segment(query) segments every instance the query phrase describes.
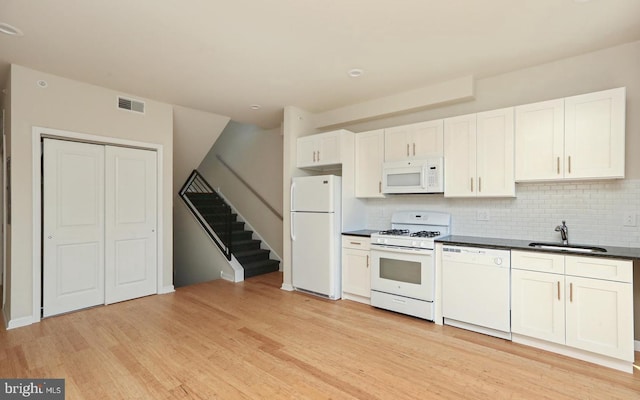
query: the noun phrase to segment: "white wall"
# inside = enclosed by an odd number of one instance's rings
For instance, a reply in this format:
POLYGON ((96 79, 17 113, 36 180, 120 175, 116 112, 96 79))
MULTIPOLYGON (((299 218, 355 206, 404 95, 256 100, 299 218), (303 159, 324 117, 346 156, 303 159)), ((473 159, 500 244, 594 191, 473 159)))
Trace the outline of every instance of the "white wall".
POLYGON ((199 171, 212 186, 220 189, 222 193, 279 257, 282 253, 282 194, 283 137, 280 133, 280 129, 264 130, 256 126, 232 121, 227 126, 218 140, 208 153, 198 168, 199 171), (238 179, 233 172, 218 160, 219 155, 242 180, 238 179), (272 211, 249 188, 254 190, 277 214, 272 211))
POLYGON ((176 197, 180 189, 192 171, 197 168, 206 155, 215 143, 229 122, 231 118, 224 116, 174 105, 173 110, 173 136, 174 140, 173 171, 173 175, 174 181, 173 192, 176 197))
POLYGON ((10 300, 8 313, 11 320, 31 317, 33 310, 33 293, 32 250, 40 243, 34 243, 32 237, 32 127, 36 126, 155 144, 163 146, 163 207, 164 233, 160 240, 164 262, 164 286, 169 287, 173 284, 172 241, 173 228, 172 215, 173 126, 171 105, 145 99, 147 112, 143 115, 117 109, 117 96, 138 97, 36 71, 12 64, 10 79, 11 91, 10 151, 12 160, 11 171, 11 187, 12 223, 7 236, 11 239, 8 268, 11 272, 9 288, 10 300), (35 84, 39 80, 44 80, 49 84, 45 89, 35 84))

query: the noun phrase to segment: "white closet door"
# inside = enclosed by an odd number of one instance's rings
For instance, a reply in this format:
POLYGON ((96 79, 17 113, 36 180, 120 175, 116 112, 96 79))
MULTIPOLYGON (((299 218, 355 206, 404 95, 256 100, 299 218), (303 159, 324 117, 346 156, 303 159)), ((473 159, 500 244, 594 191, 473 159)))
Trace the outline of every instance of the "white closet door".
POLYGON ((156 226, 157 207, 156 196, 157 175, 156 170, 156 153, 152 151, 107 146, 106 151, 106 302, 108 304, 157 293, 156 226))
POLYGON ((104 287, 104 146, 44 139, 43 234, 43 313, 45 317, 104 303, 105 296, 104 287))

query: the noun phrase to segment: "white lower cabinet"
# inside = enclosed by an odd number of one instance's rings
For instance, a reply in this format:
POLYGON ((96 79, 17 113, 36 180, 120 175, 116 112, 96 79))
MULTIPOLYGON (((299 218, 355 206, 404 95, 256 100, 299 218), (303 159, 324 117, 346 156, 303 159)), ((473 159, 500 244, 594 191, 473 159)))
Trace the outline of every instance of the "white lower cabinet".
POLYGON ((368 304, 370 303, 370 238, 357 236, 342 236, 342 298, 356 301, 368 304))
POLYGON ((592 257, 568 256, 538 252, 512 251, 512 331, 515 341, 519 341, 521 334, 523 343, 537 345, 546 349, 624 370, 630 369, 634 360, 632 261, 592 257), (603 356, 614 359, 612 363, 596 356, 603 356), (562 345, 557 347, 547 347, 544 343, 562 345), (538 340, 529 343, 528 338, 538 340), (617 365, 615 359, 624 362, 617 365))

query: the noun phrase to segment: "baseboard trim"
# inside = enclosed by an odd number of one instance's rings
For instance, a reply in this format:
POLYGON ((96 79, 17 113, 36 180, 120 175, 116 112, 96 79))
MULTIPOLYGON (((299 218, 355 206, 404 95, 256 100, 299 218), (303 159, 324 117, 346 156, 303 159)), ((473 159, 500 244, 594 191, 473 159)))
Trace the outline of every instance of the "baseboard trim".
POLYGON ((175 290, 174 285, 163 286, 159 291, 158 294, 166 294, 175 292, 175 290))
POLYGON ((5 325, 7 330, 18 328, 30 325, 34 323, 33 317, 31 316, 24 317, 11 320, 7 321, 7 317, 3 309, 3 313, 5 321, 5 325))
POLYGON ((292 285, 290 284, 283 283, 281 287, 282 290, 289 291, 294 291, 294 289, 292 285))
POLYGON ((229 274, 224 271, 221 271, 221 279, 232 282, 235 282, 235 274, 229 274))

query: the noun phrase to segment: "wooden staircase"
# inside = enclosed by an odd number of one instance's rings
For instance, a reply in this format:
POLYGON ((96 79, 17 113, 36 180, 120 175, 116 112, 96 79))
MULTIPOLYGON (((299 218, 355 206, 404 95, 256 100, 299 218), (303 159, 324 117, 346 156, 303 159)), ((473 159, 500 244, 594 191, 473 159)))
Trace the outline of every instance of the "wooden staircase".
POLYGON ((204 219, 204 221, 228 247, 230 252, 243 267, 245 279, 254 276, 279 270, 279 261, 270 259, 270 251, 261 248, 261 241, 253 238, 253 232, 245 228, 245 222, 238 221, 238 217, 221 196, 214 192, 198 193, 186 191, 185 195, 204 219))

